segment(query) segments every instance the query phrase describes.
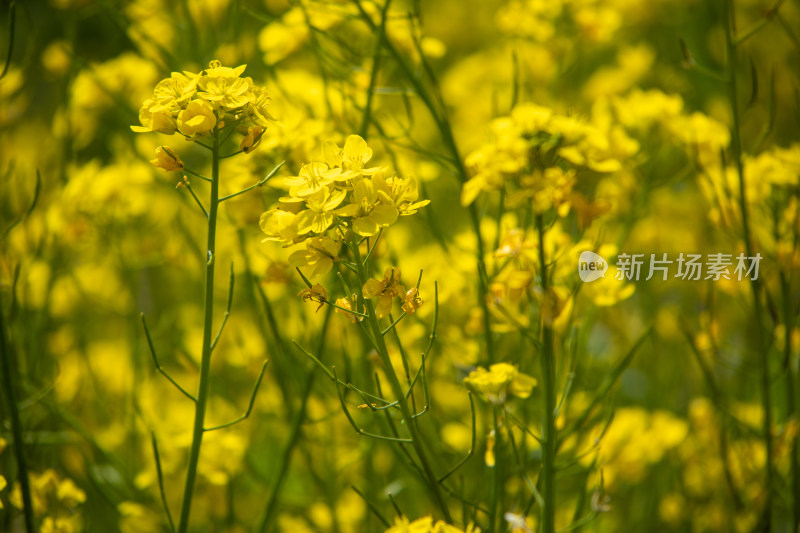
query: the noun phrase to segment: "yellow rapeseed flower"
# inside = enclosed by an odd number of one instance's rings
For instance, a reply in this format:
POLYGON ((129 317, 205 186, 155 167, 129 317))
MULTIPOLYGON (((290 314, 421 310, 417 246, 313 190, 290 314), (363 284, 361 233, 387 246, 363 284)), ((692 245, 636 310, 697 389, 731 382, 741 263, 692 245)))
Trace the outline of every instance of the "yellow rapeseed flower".
POLYGON ((408 314, 414 314, 417 309, 422 306, 424 302, 419 295, 419 290, 416 287, 409 289, 403 297, 403 303, 400 307, 408 314))
POLYGON ((261 229, 267 236, 261 242, 274 241, 281 242, 288 246, 297 242, 301 239, 298 231, 297 214, 277 208, 264 212, 260 217, 259 224, 261 229))
POLYGON ((327 300, 327 292, 321 284, 316 284, 309 288, 307 287, 300 291, 298 294, 302 299, 303 302, 312 301, 318 303, 317 313, 322 308, 327 300))
POLYGON ((299 234, 305 234, 312 232, 319 234, 323 233, 330 227, 334 220, 334 211, 345 198, 346 192, 342 190, 331 190, 327 188, 322 188, 315 193, 305 198, 306 206, 308 208, 300 212, 297 217, 297 225, 299 234))
POLYGON ((240 143, 240 150, 247 154, 254 150, 260 143, 265 130, 262 126, 256 125, 247 128, 247 132, 240 143))
POLYGON ((179 131, 183 134, 189 137, 206 134, 210 132, 218 122, 212 106, 208 103, 202 100, 192 100, 184 110, 179 113, 177 121, 179 131))
POLYGON ((499 405, 505 403, 508 393, 523 399, 529 397, 533 388, 537 383, 536 379, 518 371, 516 366, 506 363, 498 363, 490 366, 488 372, 484 367, 479 367, 465 378, 464 382, 470 389, 479 394, 495 405, 499 405))
POLYGON ((338 260, 338 251, 339 245, 330 238, 326 236, 309 238, 306 242, 306 250, 300 250, 291 254, 289 258, 289 262, 292 266, 300 268, 311 267, 307 274, 309 278, 317 278, 329 272, 333 267, 333 263, 338 260))
POLYGON ((405 516, 400 516, 395 518, 394 525, 385 530, 385 533, 480 533, 481 529, 470 522, 467 526, 465 530, 441 521, 434 522, 433 518, 429 516, 422 517, 412 522, 405 516))
POLYGON ((400 269, 395 267, 388 267, 385 271, 383 280, 379 281, 375 279, 367 280, 363 287, 362 292, 363 297, 373 299, 378 297, 378 302, 375 308, 377 318, 382 318, 388 314, 391 310, 392 302, 395 297, 403 297, 405 291, 403 287, 399 284, 401 273, 400 269))
POLYGON ((371 179, 365 178, 357 181, 354 185, 351 203, 337 210, 336 214, 343 217, 352 218, 352 229, 361 236, 373 236, 383 227, 388 227, 398 219, 398 210, 387 196, 376 189, 371 179))
POLYGON ((176 153, 169 146, 160 146, 156 148, 155 155, 156 155, 155 159, 150 160, 151 165, 158 168, 161 168, 167 171, 179 171, 184 169, 184 163, 176 153))
POLYGON ((312 162, 302 166, 298 176, 287 179, 283 182, 290 186, 290 195, 294 197, 305 197, 316 193, 332 183, 337 176, 341 173, 340 169, 330 168, 325 163, 319 162, 312 162))

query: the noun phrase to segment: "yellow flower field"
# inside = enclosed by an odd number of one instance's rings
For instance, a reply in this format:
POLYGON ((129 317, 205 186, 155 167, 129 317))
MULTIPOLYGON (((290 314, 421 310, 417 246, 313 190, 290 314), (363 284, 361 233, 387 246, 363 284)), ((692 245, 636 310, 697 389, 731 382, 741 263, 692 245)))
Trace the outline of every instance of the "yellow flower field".
POLYGON ((800 4, 782 0, 119 0, 13 0, 0 5, 0 467, 0 532, 317 533, 798 532, 800 520, 800 4))

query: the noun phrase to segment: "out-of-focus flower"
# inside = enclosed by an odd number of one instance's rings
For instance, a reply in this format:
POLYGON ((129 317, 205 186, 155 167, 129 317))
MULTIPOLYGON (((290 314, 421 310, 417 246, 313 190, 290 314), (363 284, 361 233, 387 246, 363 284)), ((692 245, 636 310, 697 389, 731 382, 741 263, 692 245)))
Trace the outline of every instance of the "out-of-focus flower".
POLYGON ((496 434, 494 429, 492 429, 487 436, 487 440, 486 449, 484 455, 484 462, 487 466, 491 468, 495 467, 496 463, 496 457, 494 452, 494 448, 496 443, 496 434))
MULTIPOLYGON (((29 476, 31 493, 34 512, 40 516, 44 516, 40 531, 72 533, 82 530, 80 514, 76 513, 77 506, 86 502, 86 494, 70 479, 61 477, 53 470, 49 469, 41 473, 31 472, 29 476)), ((22 492, 19 482, 15 482, 9 500, 12 505, 19 509, 23 509, 22 492)))
POLYGON ((122 533, 150 533, 157 530, 160 526, 160 518, 157 513, 145 506, 135 502, 127 501, 121 503, 117 506, 120 516, 119 526, 122 533))
POLYGON ((534 529, 533 519, 526 516, 508 512, 504 514, 504 518, 508 523, 512 533, 533 533, 534 529))
POLYGON ((41 59, 42 64, 46 71, 51 75, 57 77, 63 76, 68 70, 71 64, 72 46, 68 41, 58 40, 51 43, 46 47, 42 54, 41 59))
POLYGON ((467 387, 479 394, 495 405, 499 405, 505 403, 508 393, 523 399, 529 397, 533 388, 537 383, 536 379, 518 371, 517 367, 507 363, 498 363, 490 366, 488 371, 480 366, 463 380, 467 387))
POLYGON ((363 320, 364 318, 354 313, 357 303, 357 295, 353 294, 350 298, 344 298, 346 297, 338 298, 335 303, 338 307, 334 311, 344 315, 353 323, 357 323, 363 320))
POLYGON ((480 533, 480 529, 470 522, 465 529, 459 528, 441 521, 434 522, 432 517, 426 516, 410 522, 408 518, 404 516, 395 517, 394 525, 385 530, 385 533, 480 533))
MULTIPOLYGON (((5 478, 1 475, 0 476, 0 491, 3 491, 7 485, 7 482, 5 478)), ((0 452, 1 454, 6 445, 6 441, 1 436, 0 438, 0 452)), ((3 504, 1 498, 0 501, 0 509, 3 509, 3 504)))

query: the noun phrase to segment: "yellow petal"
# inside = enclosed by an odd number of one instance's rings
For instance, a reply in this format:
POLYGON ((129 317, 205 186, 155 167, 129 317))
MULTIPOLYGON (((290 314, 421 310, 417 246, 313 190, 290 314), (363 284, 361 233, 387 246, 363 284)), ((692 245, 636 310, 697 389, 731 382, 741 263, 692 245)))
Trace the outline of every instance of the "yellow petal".
POLYGON ((394 223, 398 217, 398 210, 392 205, 383 204, 375 207, 372 211, 370 217, 379 225, 384 226, 388 226, 394 223))
POLYGON ((533 377, 522 373, 517 373, 510 385, 509 391, 513 395, 523 399, 529 397, 533 388, 537 384, 537 380, 533 377))
POLYGON ((387 295, 383 294, 380 298, 375 310, 376 312, 376 317, 380 319, 387 315, 391 312, 391 309, 393 298, 391 295, 387 295))
POLYGON ((332 210, 338 206, 344 199, 346 195, 346 191, 342 190, 338 190, 333 192, 329 199, 323 204, 323 208, 326 212, 332 210))
POLYGON ((370 217, 357 218, 353 224, 353 230, 359 235, 367 237, 372 236, 378 233, 379 227, 375 221, 370 215, 370 217))
POLYGON ((306 234, 312 231, 315 223, 315 213, 310 210, 304 210, 297 215, 297 226, 298 234, 306 234))
POLYGON ((326 163, 331 167, 342 167, 343 151, 334 143, 328 140, 324 142, 322 147, 323 157, 326 163))
POLYGON ((359 215, 361 211, 360 206, 356 204, 350 204, 336 210, 335 213, 340 216, 347 217, 355 217, 359 215))
POLYGON ((350 135, 346 141, 343 150, 345 158, 352 161, 358 161, 363 164, 368 162, 371 159, 373 151, 369 147, 364 139, 357 135, 350 135))
POLYGON ((373 298, 379 295, 383 289, 383 285, 378 281, 374 279, 369 279, 364 285, 362 290, 362 294, 364 298, 373 298))
POLYGON ((312 219, 312 231, 316 233, 322 233, 326 231, 330 226, 333 222, 334 216, 330 213, 321 213, 319 214, 315 214, 312 219))

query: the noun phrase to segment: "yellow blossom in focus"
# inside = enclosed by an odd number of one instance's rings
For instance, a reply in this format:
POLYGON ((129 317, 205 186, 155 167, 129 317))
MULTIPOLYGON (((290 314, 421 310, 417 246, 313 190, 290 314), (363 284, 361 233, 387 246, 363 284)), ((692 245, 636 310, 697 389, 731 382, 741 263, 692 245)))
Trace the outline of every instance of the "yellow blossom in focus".
POLYGON ((341 174, 340 170, 333 168, 329 169, 325 163, 317 162, 313 162, 302 166, 298 176, 290 178, 284 180, 284 183, 290 186, 290 194, 294 197, 305 197, 317 193, 330 184, 341 174))
POLYGON ((400 216, 407 216, 416 213, 418 209, 429 204, 431 200, 427 200, 418 201, 419 194, 417 182, 413 177, 401 178, 396 175, 385 180, 382 172, 376 172, 373 178, 373 183, 376 188, 384 199, 388 198, 397 210, 400 216))
POLYGON ((310 268, 307 275, 312 279, 317 278, 325 274, 331 270, 335 261, 338 261, 338 251, 339 245, 330 238, 326 236, 309 238, 306 242, 306 250, 297 251, 291 254, 289 258, 289 263, 293 266, 299 268, 310 268))
POLYGON ((198 82, 198 98, 210 103, 213 109, 228 111, 243 107, 251 101, 250 92, 252 85, 252 78, 239 78, 237 72, 244 71, 244 66, 233 69, 221 67, 206 70, 207 76, 202 76, 198 82))
POLYGON ((408 314, 414 314, 417 309, 423 305, 423 301, 419 295, 418 289, 414 287, 414 288, 409 289, 403 297, 403 303, 400 307, 408 314))
POLYGON ((161 168, 167 171, 176 171, 183 170, 184 164, 178 155, 169 146, 158 146, 155 152, 156 158, 150 161, 151 165, 157 168, 161 168))
POLYGON ((265 212, 260 216, 259 223, 261 230, 268 236, 261 242, 274 241, 281 242, 287 245, 293 244, 301 238, 298 231, 297 214, 279 209, 272 209, 265 212))
POLYGON ((337 210, 336 214, 343 217, 353 218, 352 227, 355 232, 362 236, 373 236, 383 227, 388 227, 396 221, 399 215, 398 210, 384 192, 377 190, 371 179, 365 178, 356 182, 353 189, 352 203, 337 210))
POLYGON ((174 134, 177 129, 177 121, 171 114, 168 109, 165 109, 158 105, 154 99, 148 99, 142 105, 139 112, 139 119, 142 126, 131 126, 131 130, 135 132, 157 132, 167 134, 174 134))
POLYGON ((305 198, 306 205, 307 209, 300 212, 297 217, 297 225, 298 231, 301 235, 311 232, 319 234, 323 233, 330 227, 334 220, 334 211, 345 198, 346 192, 342 190, 336 190, 332 191, 327 188, 323 188, 305 198))
POLYGON ((194 100, 187 105, 186 109, 179 113, 177 121, 179 131, 184 135, 191 137, 208 133, 213 129, 217 122, 217 118, 211 105, 201 100, 194 100))
POLYGON ((364 169, 365 165, 369 162, 373 155, 373 151, 362 137, 358 135, 350 135, 346 140, 343 148, 339 148, 335 143, 328 141, 323 144, 323 154, 325 161, 329 166, 341 168, 343 172, 348 173, 348 176, 357 177, 363 174, 373 174, 378 168, 364 169))
POLYGON ((388 314, 391 310, 392 302, 395 297, 403 297, 405 291, 403 287, 399 284, 401 273, 399 268, 393 267, 389 267, 385 269, 383 280, 369 279, 364 285, 362 291, 363 297, 371 299, 378 298, 378 302, 375 308, 377 318, 382 318, 388 314))

